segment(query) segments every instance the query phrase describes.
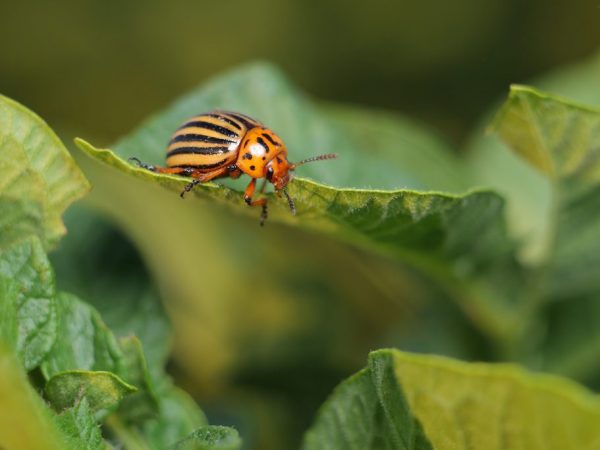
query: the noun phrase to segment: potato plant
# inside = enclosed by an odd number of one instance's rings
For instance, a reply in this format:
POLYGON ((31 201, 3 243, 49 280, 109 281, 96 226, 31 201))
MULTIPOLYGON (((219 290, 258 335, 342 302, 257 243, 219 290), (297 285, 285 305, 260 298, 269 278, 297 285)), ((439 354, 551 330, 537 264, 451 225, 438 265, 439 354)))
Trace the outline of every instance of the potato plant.
POLYGON ((600 444, 600 398, 590 390, 600 386, 600 195, 600 87, 597 58, 577 68, 540 79, 533 87, 513 85, 504 103, 483 120, 465 152, 457 152, 432 131, 402 116, 315 101, 298 90, 277 68, 259 62, 225 74, 183 96, 112 145, 96 145, 92 139, 75 138, 71 153, 44 120, 13 100, 0 96, 0 449, 186 449, 299 448, 303 450, 598 449, 600 444), (294 160, 329 151, 340 154, 336 161, 302 167, 288 187, 299 214, 291 216, 285 200, 272 196, 269 222, 261 229, 256 210, 245 206, 240 190, 246 180, 200 184, 182 201, 178 195, 188 182, 180 177, 150 173, 127 162, 131 156, 160 165, 170 133, 187 117, 216 108, 236 110, 260 119, 284 139, 294 160), (192 377, 204 388, 188 394, 173 381, 167 363, 173 360, 181 387, 192 377), (212 424, 215 409, 244 408, 237 419, 212 424), (193 397, 206 399, 213 392, 206 415, 193 397))

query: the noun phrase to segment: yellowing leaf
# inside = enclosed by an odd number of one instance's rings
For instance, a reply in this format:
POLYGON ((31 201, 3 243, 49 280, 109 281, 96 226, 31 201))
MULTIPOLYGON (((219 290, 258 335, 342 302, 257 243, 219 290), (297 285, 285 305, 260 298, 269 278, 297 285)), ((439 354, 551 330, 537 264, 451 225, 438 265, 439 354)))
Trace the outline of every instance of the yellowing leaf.
POLYGON ((80 197, 89 189, 89 184, 62 143, 50 128, 36 115, 13 100, 0 96, 0 167, 0 250, 25 237, 34 235, 40 238, 46 249, 51 248, 65 232, 61 216, 67 206, 80 197))
POLYGON ((594 450, 600 448, 600 398, 569 381, 553 376, 533 374, 515 366, 477 363, 467 363, 436 356, 410 354, 393 350, 379 350, 370 355, 368 368, 342 383, 322 408, 315 423, 306 435, 303 449, 354 450, 396 449, 419 450, 569 450, 594 450))

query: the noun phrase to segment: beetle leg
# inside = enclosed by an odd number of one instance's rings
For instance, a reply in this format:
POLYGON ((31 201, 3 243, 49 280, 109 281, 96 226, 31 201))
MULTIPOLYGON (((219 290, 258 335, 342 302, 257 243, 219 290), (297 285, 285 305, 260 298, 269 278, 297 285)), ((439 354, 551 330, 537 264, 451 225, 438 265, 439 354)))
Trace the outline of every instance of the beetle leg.
POLYGON ((144 163, 139 159, 136 157, 130 157, 129 156, 128 161, 134 162, 138 167, 143 168, 150 171, 155 172, 157 168, 155 166, 144 163))
POLYGON ((156 166, 148 164, 142 162, 136 157, 131 157, 127 159, 134 162, 138 167, 157 173, 170 174, 185 176, 193 176, 194 170, 193 168, 181 167, 164 167, 156 166))
POLYGON ((198 184, 206 182, 211 180, 217 178, 221 177, 227 173, 227 167, 225 167, 206 173, 191 169, 179 169, 189 171, 189 175, 187 172, 186 174, 194 179, 184 187, 184 190, 180 194, 181 198, 184 198, 185 193, 189 192, 198 184))
POLYGON ((187 184, 186 185, 182 191, 181 191, 180 196, 183 200, 185 193, 186 193, 191 191, 197 184, 201 183, 201 180, 197 178, 194 179, 194 180, 187 184))
POLYGON ((267 201, 268 199, 263 197, 257 200, 252 200, 252 197, 255 191, 256 183, 256 178, 253 178, 247 187, 244 193, 244 199, 246 203, 250 206, 261 206, 262 210, 260 218, 260 225, 263 226, 265 221, 268 216, 267 201))
POLYGON ((236 164, 233 164, 227 167, 228 176, 233 179, 235 179, 239 178, 242 173, 242 171, 238 168, 236 164))

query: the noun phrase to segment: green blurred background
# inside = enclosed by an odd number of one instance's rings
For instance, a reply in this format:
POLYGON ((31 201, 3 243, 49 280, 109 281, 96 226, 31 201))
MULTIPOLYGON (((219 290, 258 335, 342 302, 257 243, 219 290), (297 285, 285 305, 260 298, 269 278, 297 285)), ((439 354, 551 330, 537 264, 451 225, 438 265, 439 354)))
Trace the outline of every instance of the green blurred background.
MULTIPOLYGON (((296 85, 320 100, 389 109, 423 121, 459 151, 480 119, 506 92, 510 83, 525 82, 545 72, 591 55, 600 45, 600 3, 596 0, 472 0, 401 2, 282 1, 272 0, 214 2, 135 0, 127 2, 90 0, 26 1, 0 3, 0 91, 40 114, 68 144, 78 135, 106 147, 183 93, 220 72, 259 58, 278 65, 296 85)), ((248 448, 274 449, 294 448, 333 385, 363 365, 369 350, 392 344, 408 350, 437 352, 467 359, 493 359, 489 346, 446 295, 409 268, 316 235, 296 232, 271 222, 266 233, 256 238, 253 219, 239 218, 239 226, 228 212, 202 205, 212 218, 204 223, 205 230, 222 232, 203 243, 210 260, 199 269, 214 278, 212 287, 232 280, 205 269, 211 265, 243 274, 245 264, 271 264, 277 284, 263 280, 256 292, 229 288, 226 293, 210 291, 210 304, 162 284, 159 291, 175 327, 174 356, 170 368, 178 381, 196 397, 214 423, 238 426, 248 448), (245 254, 220 254, 225 245, 245 254), (294 250, 293 257, 277 249, 294 250)), ((119 300, 145 292, 163 267, 142 249, 142 257, 127 237, 127 226, 116 227, 95 212, 93 200, 68 212, 69 234, 54 257, 61 288, 75 291, 93 302, 107 316, 116 302, 105 298, 112 288, 119 300), (72 268, 73 257, 81 263, 72 268)), ((156 198, 168 205, 172 193, 156 192, 156 198)))
POLYGON ((493 101, 506 92, 508 83, 522 82, 553 67, 580 59, 595 50, 600 42, 600 6, 597 0, 476 0, 372 1, 368 2, 256 0, 252 2, 231 0, 226 2, 134 0, 130 1, 64 0, 53 2, 26 0, 15 2, 5 1, 0 4, 0 85, 3 93, 29 106, 57 128, 87 136, 97 136, 107 145, 169 101, 214 74, 249 60, 266 59, 278 64, 303 89, 323 99, 382 107, 405 112, 429 122, 457 142, 463 137, 474 119, 493 101))

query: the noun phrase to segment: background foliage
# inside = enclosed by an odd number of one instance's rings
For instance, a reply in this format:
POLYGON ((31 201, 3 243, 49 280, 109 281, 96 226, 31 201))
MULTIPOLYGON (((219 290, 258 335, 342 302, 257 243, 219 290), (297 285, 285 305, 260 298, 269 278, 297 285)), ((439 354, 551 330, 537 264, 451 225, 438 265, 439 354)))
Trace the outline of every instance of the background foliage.
MULTIPOLYGON (((0 90, 43 116, 70 147, 94 190, 85 199, 66 211, 68 235, 60 240, 62 211, 85 187, 71 160, 65 162, 65 188, 53 193, 50 160, 27 166, 27 152, 61 151, 62 143, 40 122, 26 135, 21 127, 6 128, 8 109, 0 109, 5 139, 1 139, 3 181, 0 190, 0 219, 0 246, 4 258, 11 243, 27 239, 17 260, 37 267, 35 297, 47 303, 40 320, 42 334, 18 338, 18 321, 2 321, 0 361, 19 395, 2 397, 16 404, 20 398, 32 398, 23 408, 52 436, 52 416, 41 407, 11 358, 16 354, 41 382, 69 370, 112 371, 117 410, 85 401, 72 404, 73 394, 90 375, 75 372, 48 385, 46 399, 61 411, 59 430, 85 430, 101 445, 91 417, 108 408, 105 435, 132 448, 165 448, 207 422, 202 411, 165 376, 164 367, 199 402, 211 423, 236 426, 247 448, 361 448, 469 448, 457 436, 467 436, 476 448, 533 448, 529 429, 502 443, 502 430, 488 430, 478 417, 514 417, 515 423, 497 419, 513 431, 525 420, 493 405, 516 402, 527 417, 545 412, 539 429, 578 434, 581 442, 550 440, 563 448, 593 448, 597 435, 584 433, 600 414, 596 397, 560 380, 528 375, 511 368, 469 365, 384 351, 371 354, 367 367, 338 387, 315 419, 318 408, 341 380, 364 367, 370 349, 389 347, 479 361, 512 361, 533 369, 562 374, 597 389, 600 384, 597 224, 597 167, 600 79, 598 8, 594 2, 491 1, 425 2, 414 4, 275 2, 212 4, 200 2, 77 3, 65 0, 54 5, 27 2, 0 6, 6 25, 0 31, 0 90), (168 135, 185 116, 214 107, 232 108, 260 118, 284 138, 294 159, 335 150, 340 159, 304 167, 291 188, 300 212, 295 219, 277 201, 264 231, 258 227, 256 213, 243 207, 238 193, 223 187, 203 186, 184 203, 177 197, 182 181, 148 174, 128 166, 122 159, 132 155, 160 164, 168 135), (526 82, 549 93, 515 87, 491 126, 492 133, 483 133, 512 82, 526 82), (419 385, 423 382, 454 407, 444 410, 419 385), (85 330, 94 330, 81 341, 81 354, 65 350, 85 330), (453 416, 481 431, 473 435, 452 424, 453 416), (346 434, 358 423, 370 424, 372 433, 346 434), (487 388, 486 396, 499 401, 488 405, 477 392, 487 388), (573 419, 559 427, 554 412, 573 419), (121 398, 131 383, 140 391, 121 398), (71 316, 80 328, 63 329, 71 316), (349 102, 397 111, 354 107, 349 102), (274 62, 243 64, 260 58, 274 62)), ((204 444, 236 449, 240 438, 228 428, 200 428, 176 448, 204 444)), ((0 265, 0 295, 19 304, 13 274, 0 265)), ((223 183, 238 191, 244 184, 223 183)))

